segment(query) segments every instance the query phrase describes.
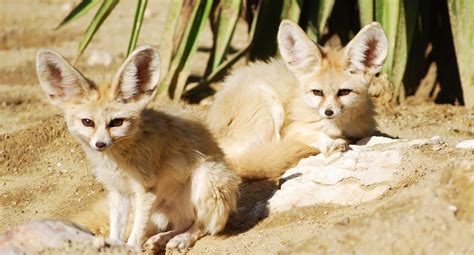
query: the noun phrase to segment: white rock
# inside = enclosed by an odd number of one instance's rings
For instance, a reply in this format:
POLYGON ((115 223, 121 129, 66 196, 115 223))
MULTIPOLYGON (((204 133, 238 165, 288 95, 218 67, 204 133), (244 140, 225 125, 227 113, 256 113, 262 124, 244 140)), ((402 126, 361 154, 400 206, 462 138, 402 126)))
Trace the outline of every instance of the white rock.
MULTIPOLYGON (((392 139, 384 137, 371 137, 365 139, 356 145, 351 145, 350 150, 344 153, 331 155, 327 159, 322 154, 301 160, 297 166, 289 170, 282 176, 283 184, 266 203, 266 208, 270 213, 287 210, 294 207, 332 203, 330 204, 351 205, 366 202, 379 197, 400 179, 394 174, 401 171, 402 153, 412 146, 418 145, 438 143, 440 138, 430 139, 422 139, 410 141, 399 139, 392 139), (373 148, 374 145, 382 145, 382 147, 373 148)), ((265 211, 257 207, 256 211, 265 211)))
POLYGON ((456 145, 456 148, 463 149, 474 149, 474 139, 469 139, 471 140, 465 140, 461 142, 456 145))
POLYGON ((386 137, 377 136, 373 136, 371 137, 367 137, 362 139, 357 142, 357 145, 361 145, 372 146, 379 144, 394 143, 396 140, 386 137))

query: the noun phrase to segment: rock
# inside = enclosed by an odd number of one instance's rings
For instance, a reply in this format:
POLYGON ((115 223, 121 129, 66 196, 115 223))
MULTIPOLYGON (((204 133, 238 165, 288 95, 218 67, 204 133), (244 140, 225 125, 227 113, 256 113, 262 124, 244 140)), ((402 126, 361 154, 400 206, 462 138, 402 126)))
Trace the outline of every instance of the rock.
POLYGON ((32 222, 22 225, 13 227, 0 236, 0 254, 72 254, 90 254, 100 252, 118 254, 132 254, 135 252, 132 249, 123 245, 114 244, 106 240, 102 237, 96 237, 90 231, 71 222, 58 220, 41 220, 32 222))
POLYGON ((463 149, 474 149, 474 139, 469 139, 471 140, 465 140, 461 142, 456 145, 456 148, 463 149))
POLYGON ((360 140, 356 145, 350 145, 350 149, 346 152, 332 155, 325 157, 321 154, 304 159, 295 167, 287 171, 281 178, 282 182, 281 186, 264 205, 260 204, 255 208, 255 212, 263 212, 270 213, 287 210, 296 207, 323 204, 353 205, 369 201, 379 197, 398 181, 397 173, 403 171, 401 167, 402 155, 408 148, 429 144, 440 144, 442 140, 438 137, 428 139, 408 140, 374 136, 360 140))

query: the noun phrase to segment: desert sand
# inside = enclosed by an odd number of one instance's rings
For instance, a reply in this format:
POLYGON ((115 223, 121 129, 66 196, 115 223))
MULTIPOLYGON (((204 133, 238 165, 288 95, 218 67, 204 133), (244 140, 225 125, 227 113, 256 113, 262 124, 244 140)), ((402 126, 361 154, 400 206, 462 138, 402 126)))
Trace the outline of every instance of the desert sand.
MULTIPOLYGON (((426 139, 439 135, 442 143, 434 145, 429 144, 412 147, 402 157, 402 167, 407 173, 399 183, 374 200, 354 205, 321 204, 293 209, 263 217, 253 214, 254 205, 269 198, 278 186, 266 180, 242 185, 238 213, 232 216, 223 235, 203 238, 190 250, 191 254, 380 254, 474 254, 474 150, 455 148, 460 141, 474 138, 474 110, 458 106, 408 102, 398 106, 378 106, 378 123, 381 132, 395 138, 426 139)), ((0 234, 11 227, 39 219, 70 219, 79 212, 88 210, 97 199, 104 196, 105 190, 94 180, 91 167, 79 146, 67 131, 59 111, 49 105, 37 81, 34 64, 37 51, 42 48, 54 48, 70 60, 74 57, 82 33, 92 13, 59 30, 54 29, 71 7, 62 1, 44 0, 7 0, 0 3, 0 158, 0 234)), ((100 79, 112 76, 124 57, 135 5, 134 1, 122 1, 104 24, 76 66, 89 77, 100 79), (105 53, 110 62, 94 61, 94 55, 105 53)), ((159 44, 166 14, 157 12, 166 9, 167 1, 150 1, 139 44, 159 44)), ((196 55, 195 61, 205 63, 206 51, 196 55)), ((210 45, 210 40, 203 40, 202 46, 210 45)))

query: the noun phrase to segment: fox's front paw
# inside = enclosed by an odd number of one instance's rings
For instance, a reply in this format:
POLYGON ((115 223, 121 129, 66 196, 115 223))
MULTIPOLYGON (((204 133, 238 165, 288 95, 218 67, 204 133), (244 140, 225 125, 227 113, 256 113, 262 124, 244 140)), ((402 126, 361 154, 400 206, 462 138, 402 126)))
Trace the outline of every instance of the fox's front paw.
POLYGON ((166 246, 166 244, 169 239, 167 236, 167 233, 159 233, 149 238, 145 243, 143 248, 144 248, 146 254, 156 254, 160 251, 164 250, 166 246))
POLYGON ((342 152, 347 151, 348 147, 348 144, 346 140, 339 138, 333 141, 328 151, 328 155, 329 154, 336 152, 342 152))
POLYGON ((329 139, 321 141, 318 145, 318 148, 323 155, 328 156, 334 153, 347 151, 346 150, 348 149, 348 144, 346 140, 339 138, 337 139, 329 139))
POLYGON ((183 233, 183 234, 178 235, 173 238, 167 243, 166 248, 168 250, 174 250, 182 253, 188 251, 189 248, 193 245, 194 245, 195 240, 187 233, 183 233))

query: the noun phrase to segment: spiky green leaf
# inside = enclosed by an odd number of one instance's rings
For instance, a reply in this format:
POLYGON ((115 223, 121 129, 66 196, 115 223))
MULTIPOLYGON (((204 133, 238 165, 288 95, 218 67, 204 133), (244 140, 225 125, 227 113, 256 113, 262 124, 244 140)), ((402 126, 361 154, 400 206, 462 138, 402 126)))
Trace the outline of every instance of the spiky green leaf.
POLYGON ((240 50, 236 53, 231 56, 224 62, 215 69, 211 74, 206 77, 204 84, 208 84, 215 81, 221 77, 225 72, 227 70, 234 64, 249 50, 255 34, 258 19, 260 14, 261 6, 261 1, 260 3, 255 11, 255 14, 250 27, 249 37, 247 45, 240 50))
POLYGON ((402 84, 402 80, 406 69, 408 58, 410 51, 413 39, 413 35, 416 23, 416 19, 418 15, 419 0, 403 0, 400 7, 400 11, 398 28, 395 45, 394 51, 394 55, 397 57, 393 59, 392 74, 392 80, 394 85, 395 95, 400 98, 400 101, 404 99, 404 93, 402 84))
POLYGON ((360 22, 362 27, 366 25, 367 25, 373 21, 374 21, 374 0, 358 0, 359 13, 360 17, 360 22))
POLYGON ((399 21, 400 7, 400 0, 389 0, 391 1, 383 0, 375 0, 375 19, 380 22, 387 36, 389 47, 388 51, 388 55, 382 70, 383 73, 387 73, 391 77, 392 72, 394 52, 397 35, 398 25, 399 21))
POLYGON ((179 18, 183 15, 181 12, 183 8, 183 3, 179 1, 172 1, 168 10, 168 15, 166 20, 164 29, 163 34, 169 36, 165 36, 160 39, 159 46, 161 58, 161 69, 163 73, 163 76, 166 76, 169 70, 170 65, 172 58, 174 47, 174 39, 177 33, 178 24, 179 18))
POLYGON ((170 69, 159 88, 158 93, 159 95, 163 95, 168 92, 171 83, 176 84, 174 92, 172 93, 174 98, 179 99, 181 96, 184 89, 184 84, 185 80, 183 77, 179 78, 179 74, 189 68, 192 57, 197 49, 199 36, 208 20, 213 1, 211 0, 196 0, 191 17, 186 27, 186 30, 179 44, 178 49, 171 63, 170 69))
POLYGON ((239 16, 241 8, 242 2, 241 0, 222 0, 221 3, 222 5, 219 11, 216 24, 215 38, 215 42, 213 50, 211 68, 210 67, 211 72, 215 70, 222 62, 227 51, 234 33, 235 29, 239 16))
POLYGON ((147 4, 148 0, 137 0, 137 7, 134 19, 132 31, 129 43, 127 52, 127 56, 135 49, 140 31, 143 19, 147 4))
POLYGON ((334 6, 335 0, 322 0, 318 1, 311 2, 310 6, 312 10, 311 10, 307 28, 306 30, 309 37, 314 41, 318 41, 327 23, 329 17, 332 11, 334 6))
POLYGON ((303 4, 303 0, 283 0, 283 5, 281 15, 281 19, 289 19, 297 23, 298 23, 299 17, 300 19, 301 8, 303 4))
POLYGON ((76 58, 76 60, 81 56, 85 49, 88 45, 93 37, 104 21, 120 0, 104 0, 98 10, 93 19, 86 30, 80 42, 79 47, 78 54, 76 58))
POLYGON ((474 25, 474 17, 473 19, 474 7, 472 1, 466 0, 448 0, 448 6, 450 14, 450 18, 457 61, 458 64, 463 92, 464 102, 467 107, 474 107, 474 61, 472 61, 472 56, 474 56, 474 33, 473 29, 474 25))
POLYGON ((71 22, 76 20, 87 13, 96 5, 101 1, 99 0, 83 0, 70 12, 58 26, 57 28, 59 28, 71 22))

